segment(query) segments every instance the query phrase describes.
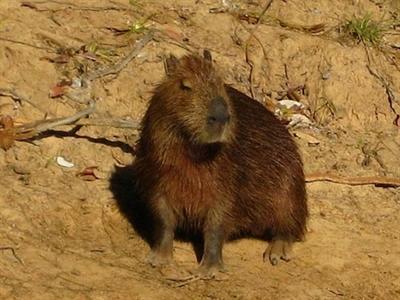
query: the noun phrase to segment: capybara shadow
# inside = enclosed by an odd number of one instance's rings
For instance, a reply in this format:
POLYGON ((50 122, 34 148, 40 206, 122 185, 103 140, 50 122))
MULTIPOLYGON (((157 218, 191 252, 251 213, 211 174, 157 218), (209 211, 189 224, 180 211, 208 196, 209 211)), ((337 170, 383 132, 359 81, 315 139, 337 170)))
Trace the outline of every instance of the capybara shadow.
POLYGON ((140 196, 136 188, 136 178, 132 166, 120 167, 116 166, 114 171, 110 179, 110 189, 113 194, 119 209, 131 224, 135 231, 151 246, 154 244, 154 240, 153 223, 154 223, 153 214, 148 205, 140 196))

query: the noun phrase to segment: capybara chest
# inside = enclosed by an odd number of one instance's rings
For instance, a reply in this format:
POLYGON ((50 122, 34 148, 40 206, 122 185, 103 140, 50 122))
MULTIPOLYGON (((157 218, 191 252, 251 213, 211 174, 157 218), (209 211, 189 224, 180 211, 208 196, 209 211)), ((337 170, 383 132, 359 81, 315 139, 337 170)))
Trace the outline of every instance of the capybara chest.
POLYGON ((199 166, 187 163, 185 164, 180 164, 166 168, 162 172, 159 185, 159 189, 168 203, 178 215, 189 217, 204 217, 209 209, 211 208, 218 197, 218 181, 213 171, 206 166, 199 166))

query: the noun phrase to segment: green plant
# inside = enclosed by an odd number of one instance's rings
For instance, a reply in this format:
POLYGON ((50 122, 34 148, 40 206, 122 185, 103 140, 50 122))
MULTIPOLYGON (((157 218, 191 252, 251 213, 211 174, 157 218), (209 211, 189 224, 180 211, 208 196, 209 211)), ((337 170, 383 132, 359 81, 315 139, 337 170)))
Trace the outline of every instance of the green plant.
POLYGON ((376 21, 372 19, 370 14, 366 13, 363 17, 355 17, 347 21, 344 27, 344 31, 359 41, 363 42, 368 44, 377 45, 381 42, 383 35, 388 28, 387 22, 383 21, 376 21))
POLYGON ((129 26, 129 32, 134 33, 140 33, 144 32, 147 28, 145 24, 146 21, 136 21, 136 22, 129 26))

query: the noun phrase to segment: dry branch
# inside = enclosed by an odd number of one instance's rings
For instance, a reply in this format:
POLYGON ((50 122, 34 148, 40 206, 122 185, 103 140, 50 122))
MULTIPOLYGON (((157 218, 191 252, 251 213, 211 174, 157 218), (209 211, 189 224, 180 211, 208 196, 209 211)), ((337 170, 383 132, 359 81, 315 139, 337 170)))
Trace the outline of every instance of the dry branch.
POLYGON ((262 49, 264 55, 264 59, 266 56, 266 52, 264 47, 260 40, 255 36, 255 33, 261 23, 261 21, 263 17, 272 4, 273 0, 269 0, 266 4, 257 21, 254 27, 251 31, 248 29, 242 24, 243 28, 247 31, 248 31, 250 35, 246 41, 245 46, 245 50, 246 62, 250 67, 249 82, 250 80, 250 91, 252 98, 255 98, 254 83, 254 64, 249 58, 249 45, 252 38, 254 38, 260 45, 262 49))
POLYGON ((326 181, 341 184, 351 185, 355 186, 360 185, 375 185, 389 187, 400 187, 400 178, 381 176, 376 176, 364 177, 362 176, 344 177, 336 175, 324 173, 314 173, 306 176, 306 182, 311 183, 309 182, 326 181))
POLYGON ((82 118, 89 115, 95 111, 95 102, 90 100, 88 107, 72 116, 67 117, 63 118, 58 118, 46 120, 42 120, 35 122, 14 127, 16 134, 16 140, 20 135, 23 139, 30 138, 40 133, 56 127, 66 125, 70 125, 75 123, 82 118))
POLYGON ((74 125, 85 126, 105 126, 117 128, 139 129, 140 125, 140 121, 131 121, 122 119, 108 118, 92 118, 90 119, 81 119, 74 123, 74 125))
POLYGON ((3 96, 11 97, 13 100, 19 102, 21 106, 24 101, 40 111, 44 113, 46 112, 26 97, 17 92, 13 89, 5 88, 0 88, 0 95, 3 96))
POLYGON ((36 2, 26 1, 21 2, 21 6, 36 10, 40 12, 44 12, 48 11, 55 12, 67 10, 86 11, 91 11, 95 12, 102 11, 111 11, 109 10, 118 11, 124 11, 128 10, 128 7, 116 6, 118 5, 112 6, 99 7, 93 6, 80 6, 71 2, 61 1, 53 1, 49 0, 47 1, 40 1, 36 2), (64 7, 56 8, 43 7, 43 8, 37 6, 39 5, 49 4, 64 5, 64 7))
POLYGON ((26 46, 42 50, 54 52, 54 50, 50 48, 46 47, 38 46, 22 41, 15 40, 13 39, 2 37, 0 37, 0 40, 12 43, 26 46))
POLYGON ((399 115, 395 109, 393 105, 396 101, 395 96, 390 86, 390 85, 384 77, 373 70, 369 63, 368 65, 367 63, 368 72, 369 70, 370 74, 377 78, 385 88, 385 91, 387 95, 390 109, 391 109, 394 114, 399 115))
POLYGON ((154 33, 151 31, 145 35, 141 40, 137 41, 132 49, 129 54, 120 61, 110 67, 92 72, 85 76, 83 79, 87 81, 92 81, 99 78, 107 75, 116 74, 120 72, 124 67, 126 67, 129 62, 137 56, 140 52, 153 38, 154 33))

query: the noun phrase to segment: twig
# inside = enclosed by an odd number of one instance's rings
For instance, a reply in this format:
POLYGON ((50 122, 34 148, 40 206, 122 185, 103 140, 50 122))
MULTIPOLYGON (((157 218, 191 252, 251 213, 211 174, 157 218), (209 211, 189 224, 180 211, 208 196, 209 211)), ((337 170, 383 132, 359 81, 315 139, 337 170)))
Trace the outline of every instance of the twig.
POLYGON ((18 44, 31 47, 34 48, 47 51, 56 52, 52 49, 47 47, 38 46, 22 41, 15 40, 3 37, 0 37, 0 40, 16 44, 18 44))
POLYGON ((105 126, 117 128, 122 128, 139 129, 140 127, 140 122, 138 121, 132 121, 120 119, 110 118, 112 119, 102 118, 93 118, 91 119, 81 119, 74 123, 74 125, 87 126, 105 126))
POLYGON ((0 95, 3 96, 11 97, 14 101, 18 101, 22 106, 22 102, 25 102, 29 104, 43 113, 46 113, 43 109, 39 107, 34 103, 26 97, 22 96, 19 92, 18 94, 14 89, 3 88, 0 88, 0 95))
POLYGON ((254 37, 260 45, 261 46, 263 51, 264 57, 266 57, 266 53, 264 47, 260 41, 255 35, 255 32, 258 28, 261 23, 262 18, 270 7, 273 1, 274 0, 269 0, 265 6, 258 19, 253 29, 250 31, 242 24, 246 31, 247 31, 251 34, 250 35, 246 41, 245 46, 245 50, 246 62, 250 67, 249 82, 250 80, 250 90, 252 98, 255 98, 254 83, 253 84, 254 78, 254 73, 253 75, 254 68, 254 64, 249 58, 249 52, 248 54, 249 48, 250 40, 254 37))
POLYGON ((88 107, 72 116, 63 118, 59 118, 47 120, 42 120, 35 122, 14 127, 16 134, 16 139, 25 139, 30 138, 40 133, 59 126, 66 125, 70 125, 76 123, 80 119, 94 112, 95 110, 95 101, 90 101, 88 107))
POLYGON ((20 259, 16 253, 15 249, 13 247, 9 246, 2 246, 1 248, 0 246, 0 250, 10 250, 15 258, 20 264, 24 265, 23 261, 20 259))
POLYGON ((187 45, 173 38, 172 38, 163 32, 163 30, 154 30, 155 32, 160 34, 155 34, 154 39, 156 41, 161 41, 161 40, 184 49, 190 53, 192 53, 196 52, 197 49, 198 51, 198 47, 187 45))
MULTIPOLYGON (((373 70, 371 66, 371 56, 369 52, 368 48, 364 41, 362 40, 363 45, 366 53, 368 62, 367 64, 367 68, 371 75, 372 75, 378 79, 382 84, 385 88, 385 90, 389 104, 389 106, 392 111, 395 115, 395 119, 393 120, 393 124, 399 127, 398 123, 400 118, 400 114, 396 111, 393 105, 396 101, 395 96, 389 84, 385 78, 376 71, 373 70)), ((397 69, 397 64, 396 67, 397 69)))
POLYGON ((92 81, 101 77, 112 74, 116 74, 120 72, 127 64, 139 54, 143 47, 144 48, 153 38, 153 34, 155 34, 151 31, 145 35, 141 40, 137 41, 129 54, 120 61, 114 65, 105 69, 97 70, 91 73, 84 77, 84 80, 88 81, 92 81))
POLYGON ((371 75, 372 75, 378 79, 382 84, 385 88, 388 99, 389 104, 391 111, 397 115, 398 115, 392 104, 396 102, 394 94, 389 84, 383 77, 373 70, 369 64, 367 64, 367 68, 371 75))
POLYGON ((123 7, 114 6, 100 7, 80 6, 73 3, 61 1, 44 1, 38 2, 22 1, 21 6, 30 8, 40 12, 45 11, 49 11, 56 12, 65 10, 70 9, 68 10, 85 11, 105 11, 109 10, 120 11, 124 11, 128 10, 127 8, 123 7), (36 6, 39 5, 44 4, 48 4, 51 3, 61 5, 65 5, 68 7, 56 8, 40 8, 36 6))
POLYGON ((174 285, 176 286, 174 287, 182 287, 188 285, 197 281, 202 280, 202 278, 198 276, 191 276, 193 277, 186 279, 188 280, 182 280, 174 285))
POLYGON ((390 187, 388 186, 395 187, 400 187, 400 178, 392 177, 379 176, 363 177, 353 176, 355 177, 344 177, 336 175, 331 174, 319 173, 314 173, 306 176, 306 182, 311 183, 309 182, 326 181, 340 184, 353 185, 374 185, 383 186, 390 187))
POLYGON ((322 23, 320 23, 312 25, 303 25, 292 23, 287 22, 278 18, 277 20, 280 26, 286 28, 293 30, 296 30, 313 34, 320 34, 324 32, 325 32, 325 28, 326 24, 322 23))

